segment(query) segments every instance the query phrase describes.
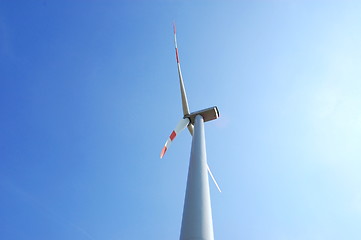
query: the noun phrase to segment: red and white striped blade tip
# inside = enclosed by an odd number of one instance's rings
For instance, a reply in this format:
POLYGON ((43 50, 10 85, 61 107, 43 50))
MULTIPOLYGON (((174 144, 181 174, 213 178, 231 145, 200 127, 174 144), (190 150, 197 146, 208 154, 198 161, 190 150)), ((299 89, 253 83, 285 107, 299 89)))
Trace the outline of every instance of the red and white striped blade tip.
POLYGON ((176 136, 177 135, 175 131, 172 131, 172 132, 165 144, 161 151, 160 156, 161 160, 162 159, 166 152, 168 148, 176 136))
POLYGON ((160 159, 162 159, 167 150, 167 148, 165 145, 161 151, 160 155, 160 159))
POLYGON ((164 155, 171 144, 177 135, 184 130, 187 125, 189 124, 190 120, 187 118, 183 119, 181 119, 179 123, 178 123, 176 127, 172 132, 168 138, 160 154, 160 158, 163 158, 164 155))

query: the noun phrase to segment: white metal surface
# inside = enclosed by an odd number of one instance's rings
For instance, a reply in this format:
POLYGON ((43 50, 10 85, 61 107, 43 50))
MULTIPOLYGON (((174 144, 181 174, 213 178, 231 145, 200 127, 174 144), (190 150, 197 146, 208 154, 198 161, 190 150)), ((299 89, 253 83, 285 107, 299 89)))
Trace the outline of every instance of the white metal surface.
POLYGON ((197 115, 195 119, 194 132, 188 173, 186 193, 185 197, 182 222, 180 237, 180 240, 214 240, 212 216, 210 195, 208 179, 208 168, 206 154, 206 148, 204 128, 204 122, 201 115, 197 115))

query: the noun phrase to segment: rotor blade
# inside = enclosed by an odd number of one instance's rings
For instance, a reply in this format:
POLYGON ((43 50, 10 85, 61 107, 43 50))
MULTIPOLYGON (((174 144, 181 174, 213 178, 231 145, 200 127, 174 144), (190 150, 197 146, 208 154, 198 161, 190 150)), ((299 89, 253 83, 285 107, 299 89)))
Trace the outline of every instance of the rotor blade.
POLYGON ((214 177, 207 163, 207 168, 210 175, 214 183, 219 191, 220 193, 221 191, 221 190, 214 177))
POLYGON ((174 34, 174 40, 176 57, 178 72, 180 84, 180 88, 181 94, 182 103, 183 115, 185 115, 189 114, 189 110, 187 98, 185 89, 182 75, 181 70, 179 58, 177 43, 176 34, 176 28, 175 24, 173 24, 174 34))
POLYGON ((193 136, 194 128, 195 127, 191 124, 190 123, 187 127, 191 135, 192 136, 193 136))
POLYGON ((185 129, 189 123, 191 121, 187 118, 183 119, 180 120, 180 121, 174 130, 173 130, 165 144, 160 154, 160 158, 163 158, 164 155, 172 142, 175 138, 181 131, 185 129))

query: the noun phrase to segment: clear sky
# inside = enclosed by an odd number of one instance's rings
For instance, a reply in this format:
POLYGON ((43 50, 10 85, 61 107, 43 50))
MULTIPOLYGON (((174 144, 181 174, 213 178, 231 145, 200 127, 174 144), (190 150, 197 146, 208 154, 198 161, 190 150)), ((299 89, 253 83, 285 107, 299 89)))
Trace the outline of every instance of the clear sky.
POLYGON ((211 192, 215 239, 278 240, 361 240, 361 9, 361 1, 299 1, 295 0, 231 1, 13 1, 2 0, 0 7, 0 239, 68 240, 179 239, 191 139, 186 131, 175 140, 164 159, 159 160, 159 153, 171 131, 182 116, 180 96, 173 42, 172 21, 176 22, 181 63, 191 112, 215 105, 219 107, 221 118, 206 124, 208 162, 221 188, 221 194, 211 182, 211 192))

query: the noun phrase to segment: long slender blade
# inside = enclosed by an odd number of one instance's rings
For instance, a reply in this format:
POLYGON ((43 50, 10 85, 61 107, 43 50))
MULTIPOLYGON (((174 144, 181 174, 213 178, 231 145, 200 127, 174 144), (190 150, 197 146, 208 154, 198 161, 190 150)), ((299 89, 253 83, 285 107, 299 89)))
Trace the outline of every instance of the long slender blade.
POLYGON ((160 158, 164 158, 163 157, 172 142, 179 133, 185 129, 190 122, 191 121, 187 118, 183 119, 181 119, 179 123, 177 125, 175 129, 173 130, 165 144, 160 154, 160 158))
POLYGON ((186 93, 183 79, 180 65, 179 54, 177 45, 176 32, 176 26, 177 25, 173 24, 174 36, 174 40, 176 57, 178 72, 180 84, 180 88, 181 94, 182 103, 183 115, 185 115, 189 114, 189 108, 186 93))
POLYGON ((221 190, 214 177, 207 163, 207 168, 208 172, 210 175, 214 183, 219 191, 220 193, 221 191, 221 190))
POLYGON ((194 126, 191 124, 190 123, 187 127, 191 135, 192 136, 193 136, 194 130, 194 126))

